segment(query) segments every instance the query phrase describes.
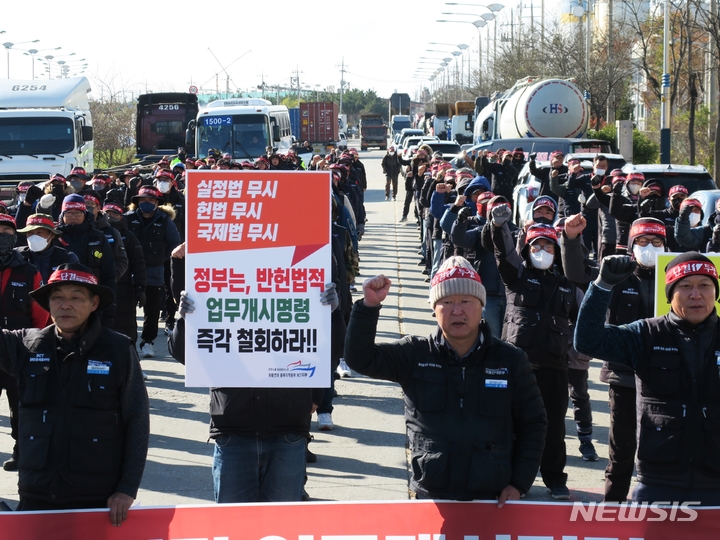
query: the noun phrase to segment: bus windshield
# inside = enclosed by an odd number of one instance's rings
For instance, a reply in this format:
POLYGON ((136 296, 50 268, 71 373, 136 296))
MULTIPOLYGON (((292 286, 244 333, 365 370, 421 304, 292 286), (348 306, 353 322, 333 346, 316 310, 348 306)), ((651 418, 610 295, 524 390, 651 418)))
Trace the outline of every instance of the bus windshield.
POLYGON ((270 137, 268 117, 262 114, 249 114, 245 115, 231 115, 203 116, 198 123, 198 156, 207 157, 209 149, 216 149, 223 153, 230 153, 234 159, 255 159, 265 154, 266 147, 270 145, 270 137))
POLYGON ((0 155, 60 154, 72 152, 75 147, 73 122, 71 118, 59 117, 9 117, 0 119, 0 155))

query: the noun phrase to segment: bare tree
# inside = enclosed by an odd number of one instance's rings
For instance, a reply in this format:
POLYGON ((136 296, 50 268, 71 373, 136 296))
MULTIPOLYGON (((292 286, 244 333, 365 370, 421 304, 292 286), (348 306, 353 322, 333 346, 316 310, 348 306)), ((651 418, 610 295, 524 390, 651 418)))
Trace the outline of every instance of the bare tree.
POLYGON ((93 119, 94 148, 95 160, 101 167, 107 168, 127 163, 132 159, 135 148, 135 116, 136 110, 135 101, 127 97, 129 93, 118 77, 111 75, 100 77, 94 77, 95 81, 94 99, 90 99, 90 108, 93 119))

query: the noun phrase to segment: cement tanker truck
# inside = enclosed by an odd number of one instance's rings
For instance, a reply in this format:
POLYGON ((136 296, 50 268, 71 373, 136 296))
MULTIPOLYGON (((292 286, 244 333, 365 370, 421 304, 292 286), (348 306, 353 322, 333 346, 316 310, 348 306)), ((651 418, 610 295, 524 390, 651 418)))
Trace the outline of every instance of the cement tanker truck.
POLYGON ((510 90, 493 95, 489 104, 481 110, 475 122, 474 143, 478 144, 486 140, 531 137, 546 137, 579 138, 584 137, 588 128, 590 114, 586 96, 571 80, 555 79, 540 80, 532 77, 519 80, 510 90))

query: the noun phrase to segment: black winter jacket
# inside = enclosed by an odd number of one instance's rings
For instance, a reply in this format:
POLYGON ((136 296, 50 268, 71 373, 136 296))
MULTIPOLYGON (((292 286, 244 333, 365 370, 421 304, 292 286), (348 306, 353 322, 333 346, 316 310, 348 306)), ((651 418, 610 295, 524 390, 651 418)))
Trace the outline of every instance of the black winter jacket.
POLYGON ((362 300, 354 304, 346 338, 345 359, 350 367, 367 376, 400 383, 405 397, 405 417, 412 454, 412 471, 411 488, 425 498, 464 500, 495 498, 505 486, 512 485, 524 494, 531 487, 538 469, 544 443, 547 419, 541 396, 526 355, 520 350, 492 337, 488 326, 481 321, 480 330, 482 338, 476 349, 460 359, 444 341, 440 330, 426 338, 409 336, 392 343, 375 343, 376 329, 380 308, 365 307, 362 300))

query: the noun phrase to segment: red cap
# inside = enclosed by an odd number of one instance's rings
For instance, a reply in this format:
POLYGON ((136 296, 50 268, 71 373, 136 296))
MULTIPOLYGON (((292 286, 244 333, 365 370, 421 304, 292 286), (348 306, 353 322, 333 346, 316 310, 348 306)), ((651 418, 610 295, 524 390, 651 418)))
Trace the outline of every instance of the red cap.
POLYGON ((10 225, 14 230, 18 230, 17 229, 15 218, 7 214, 0 214, 0 225, 10 225))
POLYGON ((122 214, 124 213, 124 209, 119 205, 115 203, 110 202, 106 202, 103 207, 103 210, 107 211, 108 210, 116 212, 122 214))
POLYGON ((683 194, 686 196, 690 195, 689 194, 688 190, 685 186, 681 185, 675 185, 670 188, 668 195, 669 198, 673 196, 674 194, 678 193, 683 194))
POLYGON ((544 238, 556 244, 558 243, 557 234, 553 226, 544 224, 534 224, 528 228, 525 241, 528 245, 540 238, 544 238))
POLYGON ((688 206, 696 207, 703 211, 703 206, 701 202, 699 200, 691 198, 686 198, 681 204, 681 209, 687 206, 688 206))

